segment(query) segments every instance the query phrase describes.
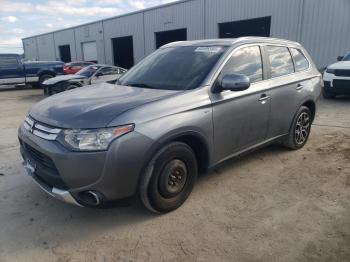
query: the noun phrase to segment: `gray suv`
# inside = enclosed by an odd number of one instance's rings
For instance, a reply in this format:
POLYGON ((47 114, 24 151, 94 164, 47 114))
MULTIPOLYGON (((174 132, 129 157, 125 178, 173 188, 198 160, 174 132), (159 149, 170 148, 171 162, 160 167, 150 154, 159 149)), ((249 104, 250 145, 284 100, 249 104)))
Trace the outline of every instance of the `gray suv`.
POLYGON ((178 42, 166 45, 144 59, 124 75, 114 84, 105 83, 69 91, 45 99, 33 106, 18 132, 24 164, 28 174, 49 194, 66 202, 89 207, 101 205, 109 201, 139 196, 145 206, 152 211, 163 213, 176 209, 187 199, 193 188, 198 173, 208 170, 228 159, 259 147, 278 142, 292 149, 302 148, 308 139, 312 122, 315 116, 316 102, 322 89, 322 80, 309 55, 300 44, 286 40, 254 37, 178 42))

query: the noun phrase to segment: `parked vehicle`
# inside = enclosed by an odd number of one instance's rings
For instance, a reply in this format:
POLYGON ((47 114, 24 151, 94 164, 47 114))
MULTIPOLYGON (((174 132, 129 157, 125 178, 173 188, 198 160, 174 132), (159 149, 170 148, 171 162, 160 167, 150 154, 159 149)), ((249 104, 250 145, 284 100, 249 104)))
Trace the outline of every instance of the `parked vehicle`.
POLYGON ((326 98, 332 98, 338 95, 350 95, 350 52, 343 56, 339 56, 337 59, 339 62, 329 65, 325 71, 323 75, 324 84, 323 95, 326 98))
POLYGON ((50 95, 73 89, 87 85, 100 83, 112 81, 116 81, 121 75, 127 71, 126 69, 113 66, 96 64, 85 67, 73 75, 67 75, 59 76, 52 78, 48 80, 43 83, 44 95, 50 95))
POLYGON ((38 61, 32 62, 24 62, 20 55, 16 54, 0 54, 0 85, 19 84, 40 84, 44 82, 44 81, 57 75, 63 74, 63 62, 59 62, 55 61, 51 62, 38 61))
POLYGON ((230 158, 275 142, 280 142, 292 149, 300 149, 307 143, 315 113, 317 100, 321 92, 322 78, 308 54, 300 44, 291 41, 267 38, 247 37, 246 38, 176 42, 164 46, 140 62, 120 78, 117 84, 104 84, 62 93, 43 100, 33 107, 19 129, 20 147, 27 172, 48 193, 64 201, 82 206, 98 206, 107 201, 120 199, 138 195, 149 210, 156 212, 168 212, 177 208, 188 198, 196 181, 197 173, 207 170, 230 158))
POLYGON ((81 70, 83 68, 90 65, 94 65, 94 63, 92 62, 79 61, 75 61, 75 62, 66 63, 63 69, 65 74, 74 74, 81 70))

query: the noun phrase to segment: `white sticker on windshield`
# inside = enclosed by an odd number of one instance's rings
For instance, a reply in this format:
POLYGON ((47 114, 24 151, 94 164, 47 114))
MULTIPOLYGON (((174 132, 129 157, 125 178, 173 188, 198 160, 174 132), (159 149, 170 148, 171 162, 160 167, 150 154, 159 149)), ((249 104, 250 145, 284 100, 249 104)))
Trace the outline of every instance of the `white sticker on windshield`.
POLYGON ((195 49, 195 52, 199 52, 212 53, 218 53, 221 49, 221 47, 212 46, 210 47, 199 47, 195 49))

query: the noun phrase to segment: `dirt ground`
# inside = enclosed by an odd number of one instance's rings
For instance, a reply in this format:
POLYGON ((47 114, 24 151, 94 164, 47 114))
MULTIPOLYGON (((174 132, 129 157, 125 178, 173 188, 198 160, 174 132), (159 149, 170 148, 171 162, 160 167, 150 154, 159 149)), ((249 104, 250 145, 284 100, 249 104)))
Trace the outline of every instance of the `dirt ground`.
POLYGON ((290 151, 275 145, 255 152, 242 158, 230 161, 212 173, 201 176, 191 196, 181 208, 169 214, 159 216, 151 214, 139 205, 104 209, 89 209, 67 205, 47 196, 23 172, 16 134, 18 127, 31 105, 42 98, 40 90, 0 91, 0 261, 190 261, 318 261, 350 261, 350 98, 320 101, 317 118, 312 128, 312 134, 306 147, 298 151, 290 151))

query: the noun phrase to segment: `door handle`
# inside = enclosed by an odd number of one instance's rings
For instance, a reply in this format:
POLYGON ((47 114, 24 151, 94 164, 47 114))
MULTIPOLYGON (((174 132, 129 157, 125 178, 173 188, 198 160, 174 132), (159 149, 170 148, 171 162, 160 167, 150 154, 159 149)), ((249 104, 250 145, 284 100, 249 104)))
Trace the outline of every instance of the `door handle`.
POLYGON ((266 100, 270 99, 270 96, 265 95, 267 94, 262 94, 259 100, 259 102, 264 103, 262 104, 266 103, 266 100))
POLYGON ((304 88, 304 85, 300 84, 297 84, 296 90, 298 91, 304 88))

